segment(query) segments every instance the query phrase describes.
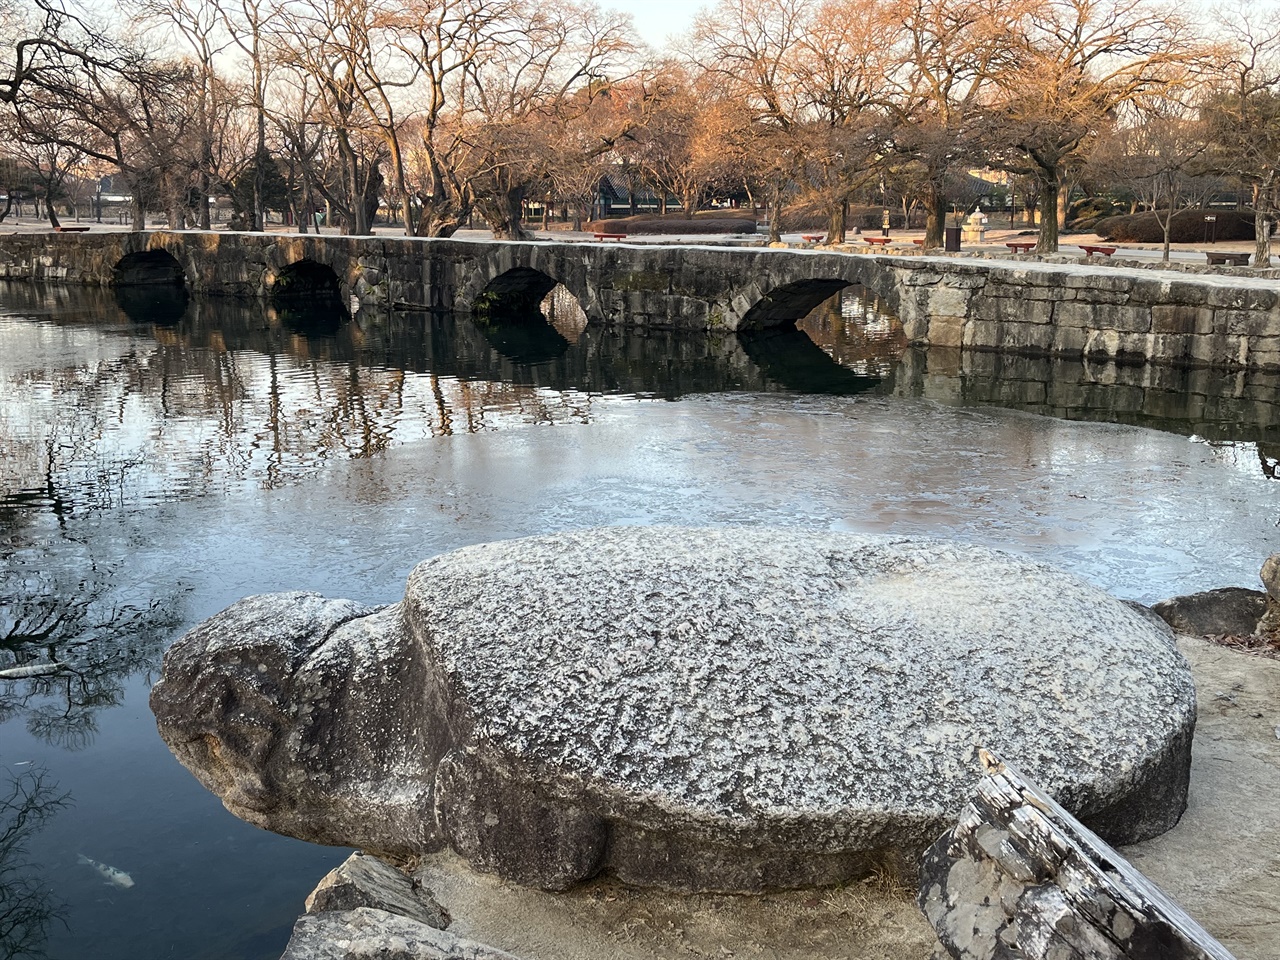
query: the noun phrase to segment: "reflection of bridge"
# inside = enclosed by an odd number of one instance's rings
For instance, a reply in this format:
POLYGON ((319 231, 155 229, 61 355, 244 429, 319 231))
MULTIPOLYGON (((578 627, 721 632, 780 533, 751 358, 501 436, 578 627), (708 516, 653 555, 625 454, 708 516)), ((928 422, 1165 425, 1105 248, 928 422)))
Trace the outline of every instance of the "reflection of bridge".
POLYGON ((847 285, 861 284, 901 320, 906 339, 916 344, 1045 355, 1181 365, 1280 369, 1280 280, 1250 275, 1224 279, 1133 267, 845 254, 719 247, 437 240, 195 232, 147 232, 73 235, 28 234, 0 238, 0 278, 61 280, 100 285, 180 281, 194 292, 260 297, 325 291, 385 306, 472 311, 495 317, 526 314, 559 282, 578 299, 591 325, 731 331, 786 326, 847 285))
MULTIPOLYGON (((267 355, 292 355, 312 360, 556 390, 656 395, 671 398, 689 394, 746 390, 852 394, 879 388, 883 378, 860 375, 836 362, 806 334, 792 328, 726 335, 703 331, 645 331, 589 326, 570 341, 544 320, 534 323, 479 322, 460 314, 404 311, 362 311, 355 324, 337 324, 333 306, 323 304, 264 304, 236 299, 147 296, 147 292, 116 290, 116 297, 95 290, 58 288, 54 316, 90 316, 125 333, 136 333, 138 323, 152 323, 165 345, 208 348, 218 352, 248 350, 267 355)), ((48 292, 29 291, 30 305, 37 313, 49 307, 48 292)), ((27 300, 16 291, 5 294, 6 303, 21 307, 27 300)))

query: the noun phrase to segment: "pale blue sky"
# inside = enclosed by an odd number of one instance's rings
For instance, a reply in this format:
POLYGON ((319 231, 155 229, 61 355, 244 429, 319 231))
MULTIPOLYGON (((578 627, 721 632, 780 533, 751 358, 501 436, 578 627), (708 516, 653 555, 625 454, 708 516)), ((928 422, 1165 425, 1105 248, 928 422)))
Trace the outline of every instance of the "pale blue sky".
POLYGON ((667 46, 667 37, 686 35, 698 10, 705 5, 706 0, 599 0, 602 7, 615 9, 632 15, 641 38, 660 51, 667 46))

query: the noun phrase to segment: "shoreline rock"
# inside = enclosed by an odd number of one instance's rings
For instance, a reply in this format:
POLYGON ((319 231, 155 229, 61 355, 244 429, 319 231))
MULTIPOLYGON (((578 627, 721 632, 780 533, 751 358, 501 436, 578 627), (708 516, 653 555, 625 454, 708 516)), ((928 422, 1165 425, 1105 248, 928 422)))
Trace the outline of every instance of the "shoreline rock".
POLYGON ((1264 590, 1235 587, 1218 588, 1193 594, 1174 597, 1156 603, 1150 610, 1169 624, 1176 633, 1221 641, 1229 641, 1238 648, 1255 652, 1270 651, 1280 656, 1280 554, 1272 554, 1263 563, 1259 574, 1264 590))
POLYGON ((196 628, 171 648, 151 701, 163 736, 176 754, 237 816, 303 839, 403 857, 449 846, 477 867, 532 886, 561 890, 603 871, 625 882, 690 890, 755 891, 832 884, 883 870, 905 872, 960 808, 976 779, 975 749, 987 745, 1016 761, 1096 831, 1118 844, 1157 835, 1175 824, 1185 804, 1195 703, 1190 674, 1169 633, 1117 600, 1060 571, 997 551, 940 541, 758 529, 607 528, 481 545, 427 560, 410 575, 404 602, 380 610, 300 593, 248 598, 196 628))

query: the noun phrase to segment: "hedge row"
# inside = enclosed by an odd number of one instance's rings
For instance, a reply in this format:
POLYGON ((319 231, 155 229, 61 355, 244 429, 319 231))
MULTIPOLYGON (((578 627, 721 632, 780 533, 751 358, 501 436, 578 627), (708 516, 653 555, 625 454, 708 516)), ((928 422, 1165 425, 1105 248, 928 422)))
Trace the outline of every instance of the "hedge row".
MULTIPOLYGON (((1207 211, 1198 207, 1177 211, 1173 216, 1170 232, 1171 241, 1177 243, 1201 243, 1209 239, 1221 241, 1249 241, 1255 238, 1254 211, 1250 209, 1207 211), (1205 223, 1206 214, 1216 217, 1216 222, 1205 223)), ((1106 240, 1121 242, 1161 243, 1164 238, 1164 231, 1155 213, 1149 211, 1130 215, 1103 217, 1092 224, 1093 231, 1106 240)))
POLYGON ((584 225, 584 231, 592 232, 634 235, 721 234, 754 234, 756 230, 756 220, 741 217, 703 216, 687 219, 682 216, 654 217, 637 216, 624 218, 592 221, 584 225))

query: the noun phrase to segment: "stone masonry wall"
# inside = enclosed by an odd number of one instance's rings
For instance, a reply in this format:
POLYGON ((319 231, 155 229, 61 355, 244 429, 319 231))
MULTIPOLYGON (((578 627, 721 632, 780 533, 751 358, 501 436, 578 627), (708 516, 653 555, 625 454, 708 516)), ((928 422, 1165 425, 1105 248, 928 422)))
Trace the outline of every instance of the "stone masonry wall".
POLYGON ((1089 265, 914 258, 887 266, 896 274, 897 310, 905 325, 928 327, 918 343, 1043 355, 1195 366, 1280 370, 1280 282, 1273 279, 1223 275, 1201 275, 1089 265))
POLYGON ((0 237, 0 278, 111 285, 113 268, 125 254, 164 249, 180 261, 189 287, 197 293, 268 296, 281 272, 304 258, 332 267, 346 293, 369 305, 471 310, 495 278, 512 270, 537 271, 562 283, 579 299, 590 323, 661 329, 692 329, 731 332, 753 324, 776 324, 801 315, 828 295, 833 281, 864 285, 898 314, 912 343, 1016 353, 1194 366, 1280 370, 1280 279, 1229 272, 1210 275, 1106 265, 914 256, 854 255, 827 252, 703 246, 435 240, 409 238, 154 231, 143 233, 29 234, 0 237))

